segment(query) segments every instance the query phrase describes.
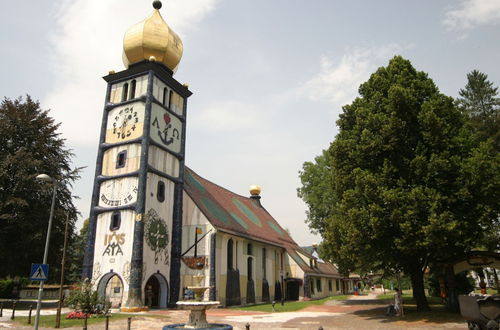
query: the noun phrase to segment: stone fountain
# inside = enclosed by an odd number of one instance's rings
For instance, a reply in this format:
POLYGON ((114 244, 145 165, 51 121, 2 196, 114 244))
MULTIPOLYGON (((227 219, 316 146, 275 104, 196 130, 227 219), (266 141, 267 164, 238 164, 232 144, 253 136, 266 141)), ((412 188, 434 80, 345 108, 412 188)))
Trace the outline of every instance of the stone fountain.
POLYGON ((208 323, 206 319, 206 310, 216 306, 220 305, 220 301, 204 301, 204 294, 209 287, 202 285, 202 282, 205 277, 204 275, 195 275, 193 278, 196 284, 195 286, 188 286, 187 289, 192 291, 195 299, 179 301, 176 303, 181 309, 190 310, 189 318, 187 324, 178 324, 168 325, 163 328, 163 330, 174 329, 209 329, 213 330, 215 329, 226 330, 233 329, 232 325, 208 323))

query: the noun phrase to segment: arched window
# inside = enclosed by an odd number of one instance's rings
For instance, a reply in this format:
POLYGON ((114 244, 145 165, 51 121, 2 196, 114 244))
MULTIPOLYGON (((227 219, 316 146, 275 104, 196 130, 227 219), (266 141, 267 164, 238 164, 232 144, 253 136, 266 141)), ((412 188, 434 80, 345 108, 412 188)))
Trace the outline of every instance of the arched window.
POLYGON ((127 100, 128 92, 128 85, 129 87, 128 83, 126 83, 123 85, 122 92, 122 96, 121 101, 123 102, 127 100))
POLYGON ((112 213, 111 217, 110 226, 110 230, 113 231, 117 230, 120 228, 121 220, 121 216, 119 211, 116 211, 112 213))
POLYGON ((163 181, 158 181, 157 188, 157 199, 159 202, 163 202, 165 199, 165 185, 163 181))
POLYGON ((162 104, 165 105, 166 105, 167 97, 168 89, 166 87, 164 88, 163 89, 162 104))
POLYGON ((247 260, 247 274, 248 280, 252 280, 253 278, 253 259, 252 257, 248 257, 247 260))
POLYGON ((227 246, 227 266, 228 270, 231 269, 233 269, 233 240, 231 239, 229 239, 227 246))
POLYGON ((136 81, 135 79, 131 81, 131 85, 129 99, 133 99, 135 98, 136 86, 136 81))

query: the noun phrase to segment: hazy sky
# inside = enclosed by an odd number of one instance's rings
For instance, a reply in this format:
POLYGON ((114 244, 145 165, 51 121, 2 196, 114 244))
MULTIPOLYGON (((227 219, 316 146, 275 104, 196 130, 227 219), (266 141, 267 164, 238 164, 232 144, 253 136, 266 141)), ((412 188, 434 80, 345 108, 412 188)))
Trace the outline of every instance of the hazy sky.
MULTIPOLYGON (((498 87, 500 80, 500 0, 363 0, 171 0, 163 1, 162 16, 184 42, 184 54, 175 78, 182 83, 188 83, 193 93, 188 102, 186 164, 200 175, 241 195, 247 195, 250 184, 262 185, 262 204, 302 246, 320 240, 310 234, 305 222, 305 204, 295 195, 299 184, 298 173, 304 161, 310 161, 329 145, 337 131, 335 123, 342 106, 351 102, 357 94, 357 89, 378 67, 387 65, 389 59, 398 54, 410 60, 417 69, 427 72, 443 93, 455 97, 466 82, 466 74, 474 69, 483 70, 498 87)), ((87 166, 73 192, 82 198, 76 203, 84 218, 89 214, 98 138, 106 85, 101 78, 110 70, 124 70, 121 60, 122 39, 126 29, 152 14, 151 0, 40 0, 35 1, 3 1, 0 16, 1 73, 0 95, 12 98, 28 94, 40 100, 42 107, 52 109, 51 114, 61 125, 60 131, 76 154, 74 166, 87 166)))

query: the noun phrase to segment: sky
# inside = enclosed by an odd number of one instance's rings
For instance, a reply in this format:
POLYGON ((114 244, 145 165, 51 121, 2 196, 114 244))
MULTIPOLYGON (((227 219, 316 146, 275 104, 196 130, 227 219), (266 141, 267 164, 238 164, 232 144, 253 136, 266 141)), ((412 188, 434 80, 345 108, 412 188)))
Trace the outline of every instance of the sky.
MULTIPOLYGON (((500 0, 362 0, 164 0, 161 15, 183 41, 184 54, 174 78, 183 83, 188 83, 193 94, 188 100, 187 119, 186 164, 201 176, 240 195, 248 195, 249 186, 255 184, 262 186, 261 203, 292 235, 300 245, 309 245, 322 239, 310 233, 306 223, 306 206, 295 192, 300 185, 299 172, 304 162, 313 160, 334 139, 337 132, 336 121, 344 105, 352 102, 360 85, 380 66, 386 66, 393 56, 400 55, 410 60, 416 69, 427 72, 444 94, 455 97, 465 85, 467 73, 475 69, 485 72, 496 86, 500 85, 500 0)), ((152 1, 136 0, 71 0, 4 1, 0 13, 1 73, 0 96, 12 99, 28 94, 39 101, 61 125, 59 131, 75 154, 74 167, 86 167, 73 190, 82 219, 88 217, 106 85, 102 78, 111 70, 120 71, 124 69, 122 61, 122 40, 126 29, 153 13, 152 1)))

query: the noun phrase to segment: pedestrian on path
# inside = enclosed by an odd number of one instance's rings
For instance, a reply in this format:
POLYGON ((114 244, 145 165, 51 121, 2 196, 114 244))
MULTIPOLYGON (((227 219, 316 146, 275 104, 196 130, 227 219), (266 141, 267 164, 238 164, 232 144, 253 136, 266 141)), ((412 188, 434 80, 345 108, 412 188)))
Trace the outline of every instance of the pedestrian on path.
POLYGON ((395 288, 394 302, 395 300, 394 308, 397 316, 401 316, 402 314, 402 299, 400 290, 397 288, 395 288))

